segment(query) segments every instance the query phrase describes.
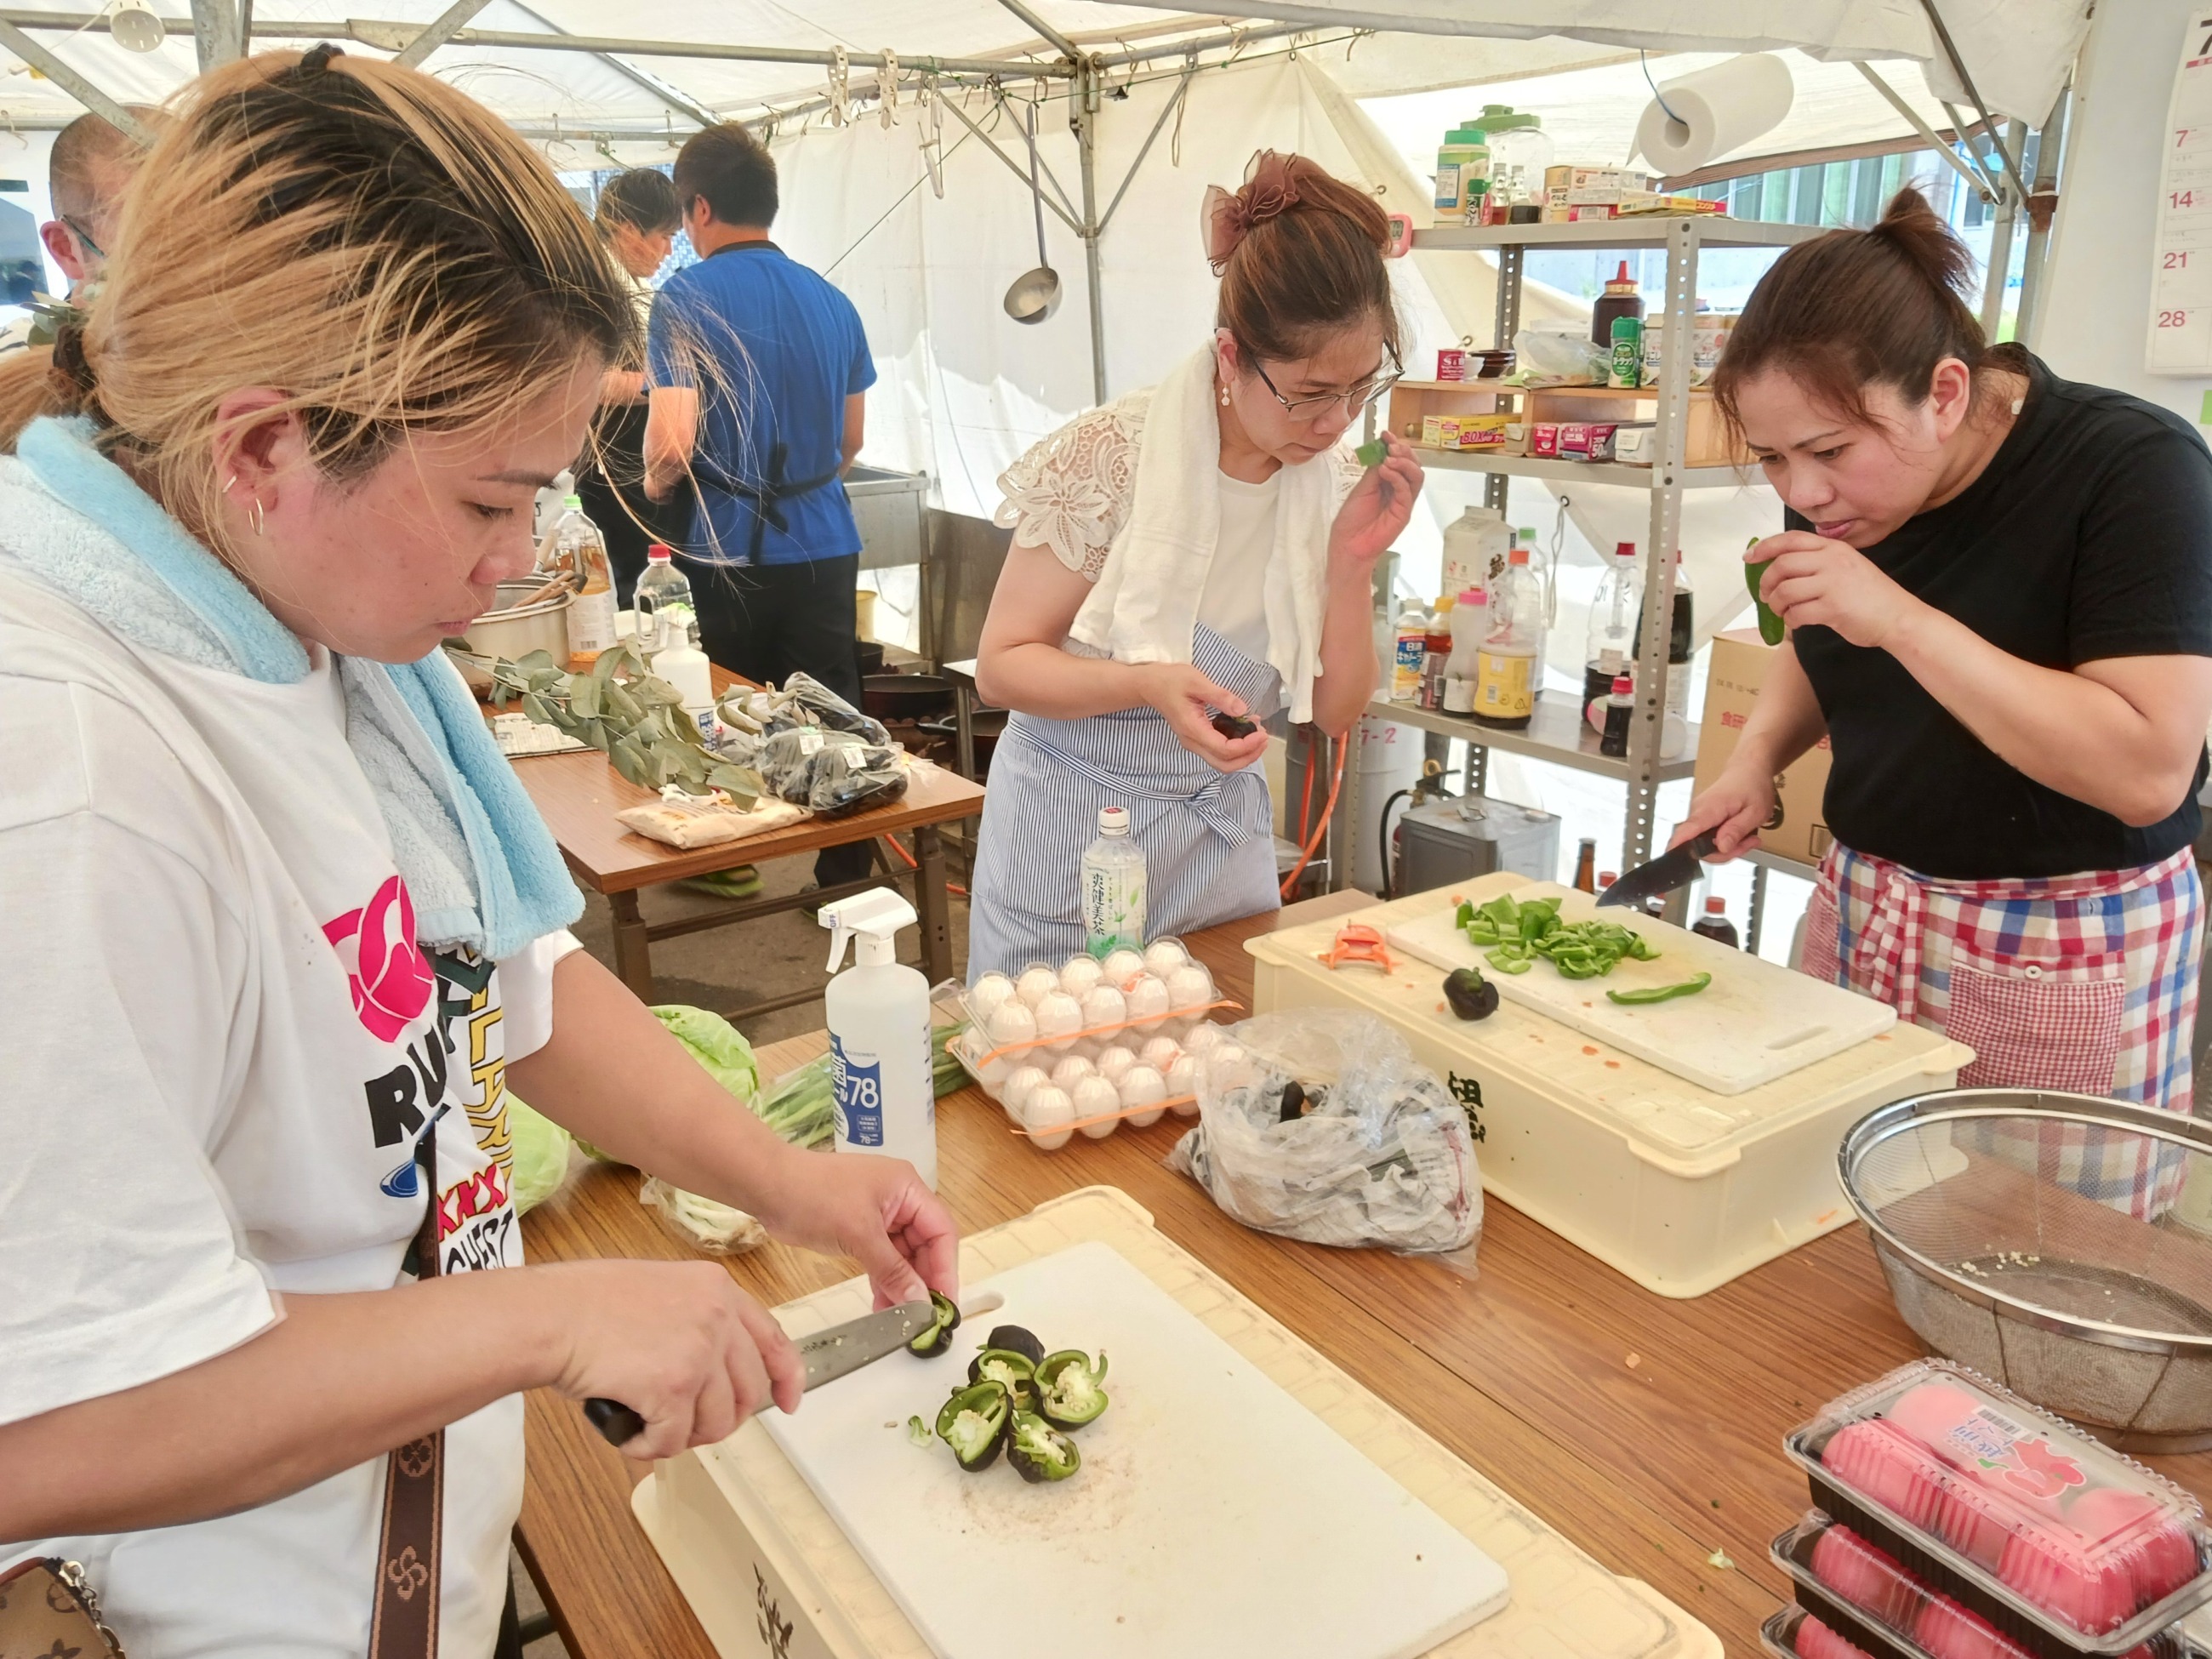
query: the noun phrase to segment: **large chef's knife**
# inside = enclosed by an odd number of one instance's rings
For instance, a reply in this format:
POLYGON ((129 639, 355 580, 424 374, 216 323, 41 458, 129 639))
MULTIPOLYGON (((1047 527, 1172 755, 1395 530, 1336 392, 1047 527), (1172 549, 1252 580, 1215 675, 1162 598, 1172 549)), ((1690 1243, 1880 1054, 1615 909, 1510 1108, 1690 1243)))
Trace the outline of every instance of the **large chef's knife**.
POLYGON ((1640 909, 1650 899, 1688 884, 1698 877, 1702 860, 1713 854, 1717 842, 1715 831, 1709 830, 1623 876, 1596 899, 1596 907, 1632 906, 1640 909))
MULTIPOLYGON (((926 1297, 859 1317, 794 1340, 805 1367, 805 1389, 808 1390, 848 1374, 902 1347, 933 1323, 935 1316, 931 1301, 926 1297)), ((645 1429, 644 1420, 636 1412, 616 1401, 596 1397, 585 1401, 584 1413, 611 1444, 621 1446, 645 1429)))

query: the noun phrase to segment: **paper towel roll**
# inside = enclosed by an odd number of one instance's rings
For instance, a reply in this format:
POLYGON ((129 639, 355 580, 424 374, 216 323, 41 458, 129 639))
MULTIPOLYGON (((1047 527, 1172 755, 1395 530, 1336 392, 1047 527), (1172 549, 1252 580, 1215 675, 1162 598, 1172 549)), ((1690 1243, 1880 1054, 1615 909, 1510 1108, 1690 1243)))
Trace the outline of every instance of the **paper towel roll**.
POLYGON ((1771 131, 1789 114, 1794 98, 1794 83, 1786 63, 1775 53, 1747 54, 1658 85, 1659 96, 1644 111, 1637 130, 1637 149, 1656 173, 1669 176, 1689 173, 1771 131))

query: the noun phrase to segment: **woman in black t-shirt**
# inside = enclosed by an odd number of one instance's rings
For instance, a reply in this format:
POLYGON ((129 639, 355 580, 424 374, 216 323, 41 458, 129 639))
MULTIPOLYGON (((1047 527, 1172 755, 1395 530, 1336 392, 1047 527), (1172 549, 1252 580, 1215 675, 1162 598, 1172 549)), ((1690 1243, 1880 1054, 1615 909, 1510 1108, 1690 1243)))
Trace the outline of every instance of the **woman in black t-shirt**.
MULTIPOLYGON (((1727 770, 1695 802, 1676 839, 1713 829, 1722 856, 1745 849, 1776 808, 1775 775, 1825 736, 1832 750, 1826 814, 1834 837, 1807 919, 1804 970, 1878 997, 1977 1050, 1963 1084, 2069 1089, 2187 1111, 2202 902, 2192 858, 2212 698, 2212 454, 2185 421, 2135 398, 2062 380, 2019 346, 1990 347, 1959 294, 1972 270, 1968 253, 1916 192, 1906 191, 1871 231, 1836 233, 1790 250, 1755 289, 1715 376, 1715 393, 1788 507, 1787 529, 1752 548, 1765 601, 1790 627, 1727 770)), ((2085 1151, 2075 1183, 2114 1200, 2148 1201, 2153 1174, 2085 1151)))

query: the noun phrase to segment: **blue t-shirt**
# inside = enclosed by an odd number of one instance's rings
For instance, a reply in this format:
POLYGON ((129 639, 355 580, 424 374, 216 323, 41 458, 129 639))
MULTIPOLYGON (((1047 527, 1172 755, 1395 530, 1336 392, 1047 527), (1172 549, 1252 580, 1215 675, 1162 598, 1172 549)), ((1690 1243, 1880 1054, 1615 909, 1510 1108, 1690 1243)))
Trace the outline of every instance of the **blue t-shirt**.
POLYGON ((877 375, 857 312, 844 295, 816 272, 763 240, 735 245, 677 273, 659 290, 648 327, 648 373, 653 386, 701 387, 701 415, 692 465, 698 486, 693 523, 682 550, 703 561, 789 564, 856 554, 862 545, 838 471, 847 396, 872 386, 877 375))

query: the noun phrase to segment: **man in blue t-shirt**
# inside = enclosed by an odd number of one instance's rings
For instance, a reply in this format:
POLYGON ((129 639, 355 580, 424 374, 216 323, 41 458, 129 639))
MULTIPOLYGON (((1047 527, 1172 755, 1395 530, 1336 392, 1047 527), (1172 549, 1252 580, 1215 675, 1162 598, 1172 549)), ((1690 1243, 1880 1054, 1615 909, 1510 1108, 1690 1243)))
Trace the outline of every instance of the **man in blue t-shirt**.
MULTIPOLYGON (((859 707, 861 701, 854 597, 861 543, 841 478, 862 445, 865 392, 877 376, 859 317, 850 301, 819 274, 788 258, 768 236, 779 204, 775 164, 764 145, 737 123, 707 127, 684 144, 672 170, 684 226, 701 262, 673 276, 659 291, 649 321, 649 416, 644 447, 648 493, 656 500, 690 494, 690 532, 676 551, 694 590, 703 648, 712 661, 759 683, 779 684, 802 670, 859 707)), ((823 888, 867 874, 871 849, 865 844, 825 849, 817 860, 816 879, 823 888)))

